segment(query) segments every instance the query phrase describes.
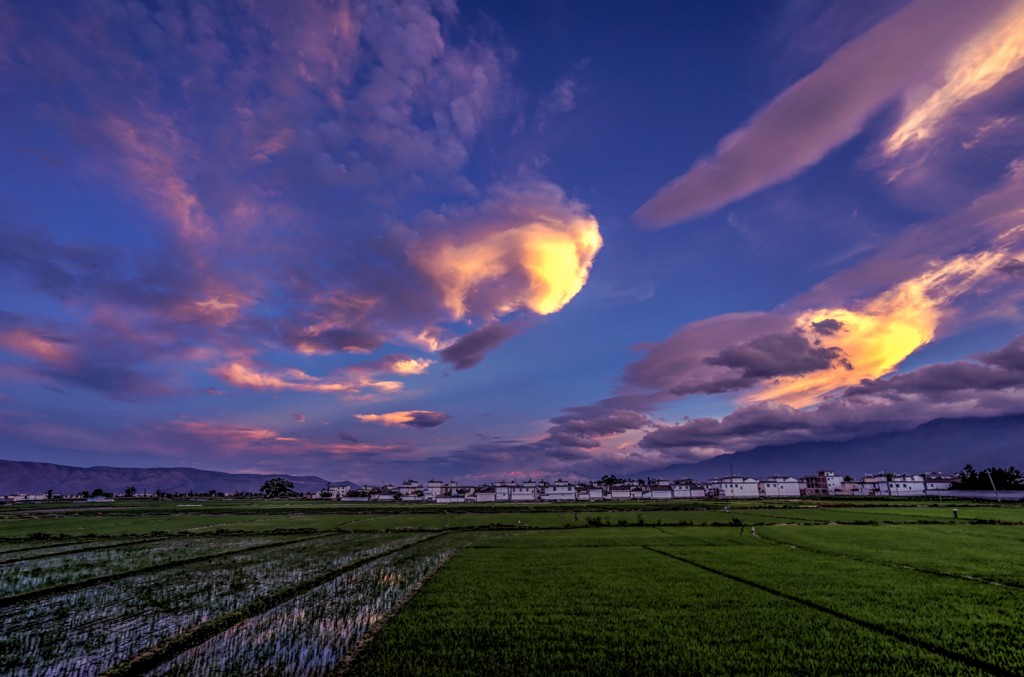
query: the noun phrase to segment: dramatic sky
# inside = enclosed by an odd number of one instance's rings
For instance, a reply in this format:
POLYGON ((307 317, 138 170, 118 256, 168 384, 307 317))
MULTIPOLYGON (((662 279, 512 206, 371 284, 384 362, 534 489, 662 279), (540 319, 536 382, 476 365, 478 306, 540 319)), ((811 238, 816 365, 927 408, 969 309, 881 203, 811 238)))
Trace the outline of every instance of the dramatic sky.
POLYGON ((83 465, 164 466, 303 474, 358 481, 631 475, 764 445, 902 431, 934 419, 1024 413, 1024 24, 1024 0, 795 0, 749 3, 395 0, 181 2, 0 2, 0 458, 83 465))

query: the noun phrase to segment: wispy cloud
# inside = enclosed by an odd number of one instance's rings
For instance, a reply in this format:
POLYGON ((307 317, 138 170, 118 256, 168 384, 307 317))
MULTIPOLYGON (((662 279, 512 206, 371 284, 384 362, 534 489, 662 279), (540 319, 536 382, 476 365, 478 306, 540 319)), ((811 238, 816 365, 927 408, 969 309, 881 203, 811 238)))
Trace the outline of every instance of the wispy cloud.
MULTIPOLYGON (((980 6, 948 1, 916 0, 833 53, 819 68, 784 91, 742 127, 721 140, 712 158, 700 160, 688 171, 668 184, 634 214, 643 225, 664 227, 711 212, 724 205, 789 178, 822 159, 830 151, 860 132, 869 118, 890 101, 916 87, 926 86, 966 42, 999 19, 1011 4, 1009 0, 991 2, 980 6)), ((940 100, 950 102, 950 96, 939 96, 940 100)))

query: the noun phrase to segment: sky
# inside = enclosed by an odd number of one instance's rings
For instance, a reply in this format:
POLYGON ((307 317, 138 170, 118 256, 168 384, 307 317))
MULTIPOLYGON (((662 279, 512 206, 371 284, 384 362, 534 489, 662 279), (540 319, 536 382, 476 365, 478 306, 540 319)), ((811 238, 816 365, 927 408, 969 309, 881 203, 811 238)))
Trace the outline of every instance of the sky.
POLYGON ((660 468, 774 444, 838 440, 911 429, 933 419, 1024 414, 1024 0, 781 1, 752 3, 395 0, 316 2, 0 2, 0 442, 0 458, 85 466, 166 467, 295 474, 371 483, 434 478, 465 481, 646 476, 660 468))

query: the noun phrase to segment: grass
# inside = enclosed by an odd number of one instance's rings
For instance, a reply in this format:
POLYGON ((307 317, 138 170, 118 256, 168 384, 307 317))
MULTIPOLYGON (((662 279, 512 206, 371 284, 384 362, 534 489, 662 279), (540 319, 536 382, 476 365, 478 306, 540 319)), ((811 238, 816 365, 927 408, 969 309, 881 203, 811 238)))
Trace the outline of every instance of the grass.
POLYGON ((166 674, 268 673, 455 674, 507 671, 576 674, 1024 674, 1024 574, 1018 565, 1024 542, 1024 507, 958 502, 959 520, 953 521, 951 506, 904 501, 692 502, 477 506, 368 505, 309 501, 209 501, 187 509, 167 500, 0 510, 0 674, 90 674, 120 666, 130 673, 140 664, 166 674), (404 605, 426 575, 443 563, 427 584, 404 605), (354 655, 349 652, 367 635, 375 637, 354 655))
MULTIPOLYGON (((446 565, 355 661, 350 674, 470 674, 515 672, 521 674, 907 674, 973 674, 977 670, 921 648, 691 566, 644 548, 645 544, 663 548, 680 540, 680 534, 646 530, 611 529, 582 538, 576 533, 534 533, 483 539, 446 565)), ((729 540, 733 530, 680 530, 687 538, 729 540)))

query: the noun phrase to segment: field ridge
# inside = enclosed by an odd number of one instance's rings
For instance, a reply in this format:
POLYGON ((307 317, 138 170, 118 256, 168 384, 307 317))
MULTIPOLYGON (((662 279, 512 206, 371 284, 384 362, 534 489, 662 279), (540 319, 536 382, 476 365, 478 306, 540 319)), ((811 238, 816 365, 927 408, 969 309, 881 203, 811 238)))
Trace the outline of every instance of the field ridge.
POLYGON ((1016 677, 1017 673, 988 662, 906 634, 883 625, 862 619, 812 601, 780 591, 769 586, 734 575, 648 545, 642 545, 645 549, 731 580, 763 591, 802 605, 889 637, 912 646, 961 663, 969 667, 1002 677, 1016 677))

